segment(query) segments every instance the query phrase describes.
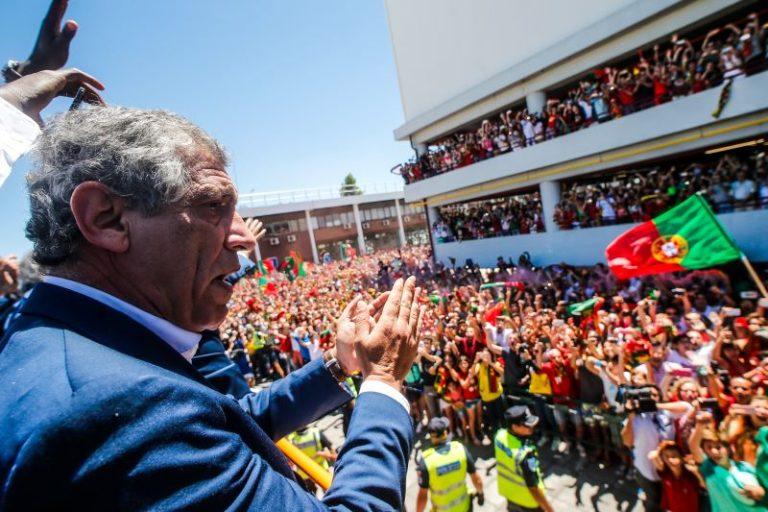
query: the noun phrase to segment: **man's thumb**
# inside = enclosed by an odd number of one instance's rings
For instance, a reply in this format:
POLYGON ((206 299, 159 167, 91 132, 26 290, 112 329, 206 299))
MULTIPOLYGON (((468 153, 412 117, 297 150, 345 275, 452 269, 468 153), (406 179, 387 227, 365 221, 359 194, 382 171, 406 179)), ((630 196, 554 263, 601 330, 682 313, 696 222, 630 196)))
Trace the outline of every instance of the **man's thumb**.
POLYGON ((69 20, 65 22, 65 23, 62 29, 60 36, 67 44, 74 38, 78 29, 78 25, 74 20, 69 20))

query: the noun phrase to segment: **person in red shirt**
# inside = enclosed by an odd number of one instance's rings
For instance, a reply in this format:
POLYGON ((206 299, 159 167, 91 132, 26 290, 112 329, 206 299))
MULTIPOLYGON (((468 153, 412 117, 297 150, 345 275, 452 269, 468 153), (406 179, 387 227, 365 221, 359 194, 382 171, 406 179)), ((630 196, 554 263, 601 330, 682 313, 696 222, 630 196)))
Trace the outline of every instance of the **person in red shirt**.
POLYGON ((476 376, 470 372, 470 363, 468 358, 462 355, 459 360, 459 368, 451 370, 451 377, 460 385, 461 391, 461 395, 467 414, 467 421, 469 428, 469 435, 473 444, 480 445, 481 443, 477 435, 479 421, 482 416, 482 408, 477 380, 476 376))
POLYGON ((657 450, 651 452, 647 455, 656 468, 662 483, 662 490, 661 509, 670 512, 686 512, 699 510, 700 490, 705 487, 699 476, 685 465, 681 452, 673 441, 663 441, 657 450))
MULTIPOLYGON (((583 436, 583 424, 577 410, 573 406, 573 399, 577 397, 577 388, 574 369, 570 360, 564 357, 560 349, 552 349, 547 352, 545 357, 539 366, 542 372, 546 374, 551 384, 553 404, 553 413, 562 439, 566 439, 567 435, 569 416, 572 420, 576 430, 577 440, 581 440, 583 436)), ((564 453, 570 450, 570 444, 566 441, 561 441, 557 448, 560 453, 564 453)), ((579 441, 577 448, 581 456, 587 456, 584 449, 579 441)))

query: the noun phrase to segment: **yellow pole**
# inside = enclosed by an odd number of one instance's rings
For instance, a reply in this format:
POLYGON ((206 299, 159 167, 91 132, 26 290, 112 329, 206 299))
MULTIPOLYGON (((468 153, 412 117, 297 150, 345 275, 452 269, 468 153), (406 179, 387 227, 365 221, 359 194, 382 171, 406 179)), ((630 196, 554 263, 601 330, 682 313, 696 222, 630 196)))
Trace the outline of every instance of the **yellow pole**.
POLYGON ((332 480, 332 476, 330 472, 325 469, 290 442, 284 438, 276 442, 277 447, 281 450, 286 457, 294 463, 297 467, 303 471, 318 485, 325 491, 330 487, 332 480))
POLYGON ((758 288, 761 294, 764 298, 768 298, 768 291, 755 270, 744 253, 741 253, 741 260, 748 272, 750 276, 758 288))

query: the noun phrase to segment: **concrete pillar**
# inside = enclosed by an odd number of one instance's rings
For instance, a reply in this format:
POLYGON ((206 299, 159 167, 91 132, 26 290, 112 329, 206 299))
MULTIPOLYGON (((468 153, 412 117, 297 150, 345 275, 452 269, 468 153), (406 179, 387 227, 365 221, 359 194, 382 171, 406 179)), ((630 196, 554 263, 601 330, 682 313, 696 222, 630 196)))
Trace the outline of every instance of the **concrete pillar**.
POLYGON ((361 219, 359 210, 358 206, 355 202, 353 205, 353 212, 356 226, 358 241, 358 246, 359 254, 362 255, 366 253, 365 246, 365 242, 361 219))
POLYGON ((547 98, 545 92, 541 91, 535 91, 526 95, 526 104, 527 108, 530 113, 536 113, 543 112, 546 105, 547 98))
POLYGON ((434 240, 433 227, 433 223, 437 221, 439 217, 438 209, 434 206, 430 206, 424 199, 424 206, 426 214, 427 219, 427 229, 431 248, 433 257, 433 262, 437 262, 436 251, 436 241, 434 240))
POLYGON ((305 218, 312 251, 313 260, 315 264, 319 264, 319 260, 317 248, 315 239, 312 225, 310 211, 305 209, 305 218))
POLYGON ((427 153, 428 149, 426 144, 422 143, 417 143, 412 145, 415 150, 417 155, 421 156, 427 153))
POLYGON ((433 224, 440 219, 439 214, 438 208, 436 206, 432 206, 425 204, 426 209, 427 213, 427 220, 431 230, 433 224))
POLYGON ((399 242, 401 247, 406 246, 406 241, 404 227, 402 218, 401 207, 400 209, 399 199, 396 198, 395 201, 396 214, 397 218, 398 228, 399 242))
POLYGON ((554 222, 554 214, 556 206, 560 200, 560 182, 556 181, 545 181, 540 183, 539 187, 542 206, 542 212, 545 228, 547 232, 555 232, 559 230, 559 226, 554 222))

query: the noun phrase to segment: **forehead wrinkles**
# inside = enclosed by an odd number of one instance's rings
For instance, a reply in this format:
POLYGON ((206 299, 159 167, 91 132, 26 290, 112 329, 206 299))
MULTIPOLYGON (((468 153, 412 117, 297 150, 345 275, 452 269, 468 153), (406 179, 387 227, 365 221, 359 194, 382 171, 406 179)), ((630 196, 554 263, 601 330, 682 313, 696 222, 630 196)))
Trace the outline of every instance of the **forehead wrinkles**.
POLYGON ((186 195, 187 202, 194 202, 204 199, 229 197, 236 199, 238 194, 234 185, 229 177, 225 172, 214 169, 207 169, 196 172, 193 178, 186 195))

